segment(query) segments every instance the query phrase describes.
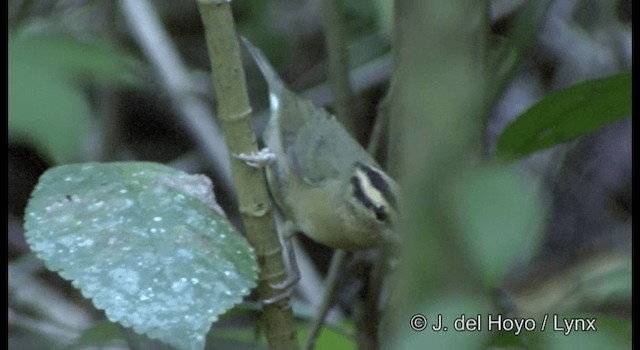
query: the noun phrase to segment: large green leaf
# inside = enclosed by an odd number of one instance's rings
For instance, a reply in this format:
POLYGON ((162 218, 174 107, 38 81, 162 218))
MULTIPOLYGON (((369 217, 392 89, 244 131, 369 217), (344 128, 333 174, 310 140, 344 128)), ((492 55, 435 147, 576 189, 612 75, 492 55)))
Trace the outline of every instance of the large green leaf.
POLYGON ((210 324, 241 300, 255 286, 258 269, 252 249, 224 218, 213 211, 215 204, 210 181, 202 175, 188 175, 174 169, 152 163, 123 162, 107 164, 94 163, 66 165, 51 169, 42 176, 28 205, 25 227, 28 244, 50 268, 69 280, 100 309, 104 309, 109 319, 182 349, 202 349, 210 324))
POLYGON ((552 146, 568 141, 626 117, 630 115, 631 109, 631 73, 626 73, 605 78, 587 81, 548 95, 530 108, 509 125, 505 129, 498 138, 496 146, 496 156, 515 159, 552 146))

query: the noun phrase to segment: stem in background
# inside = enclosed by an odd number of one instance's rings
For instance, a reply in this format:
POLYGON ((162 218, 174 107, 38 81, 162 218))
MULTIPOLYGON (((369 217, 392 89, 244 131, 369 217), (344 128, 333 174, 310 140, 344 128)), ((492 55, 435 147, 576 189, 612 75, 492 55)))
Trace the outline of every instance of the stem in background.
POLYGON ((485 77, 478 54, 484 51, 476 35, 481 26, 485 2, 471 0, 398 0, 395 7, 394 38, 396 65, 393 78, 393 94, 391 100, 391 129, 395 137, 390 144, 398 147, 397 167, 401 170, 401 185, 404 189, 403 236, 403 259, 391 306, 386 309, 395 325, 384 330, 389 336, 380 340, 386 346, 401 344, 402 339, 389 340, 402 332, 415 309, 438 297, 476 292, 479 279, 465 247, 450 204, 451 192, 456 180, 472 166, 479 153, 481 119, 478 114, 484 98, 485 77))
POLYGON ((351 90, 349 78, 349 65, 348 52, 345 40, 341 9, 339 5, 339 0, 321 0, 323 27, 325 35, 326 48, 329 62, 329 80, 331 85, 335 110, 335 114, 339 120, 350 134, 355 136, 355 124, 353 116, 353 94, 351 90))
POLYGON ((306 337, 303 347, 304 350, 312 349, 323 322, 332 305, 333 297, 336 287, 338 278, 343 269, 342 270, 347 253, 343 250, 335 250, 331 262, 327 276, 321 304, 318 308, 317 314, 315 315, 312 323, 309 328, 309 332, 306 337))
MULTIPOLYGON (((110 161, 115 159, 120 148, 121 142, 120 132, 121 132, 120 118, 116 107, 118 99, 116 92, 116 88, 112 82, 107 82, 98 86, 99 110, 98 112, 100 116, 102 124, 100 135, 101 141, 95 158, 103 162, 110 161)), ((102 4, 104 12, 103 22, 102 24, 108 40, 113 44, 117 39, 117 33, 115 28, 117 8, 116 2, 106 2, 102 4)))
MULTIPOLYGON (((217 107, 219 118, 230 154, 248 154, 257 152, 256 140, 250 127, 251 108, 246 88, 245 76, 241 61, 240 52, 229 1, 217 0, 199 0, 198 4, 205 30, 207 44, 212 70, 213 83, 218 102, 217 107)), ((248 240, 254 248, 261 268, 258 290, 262 299, 272 298, 279 293, 270 286, 283 282, 287 277, 281 247, 275 225, 270 197, 262 170, 250 167, 241 161, 234 159, 230 163, 246 234, 248 240)), ((276 303, 264 305, 263 314, 269 346, 273 349, 297 349, 294 317, 289 302, 289 298, 284 298, 276 303)))
POLYGON ((358 349, 380 349, 379 340, 380 319, 379 304, 381 291, 385 272, 383 268, 389 257, 385 255, 385 249, 381 248, 377 250, 375 259, 371 265, 366 265, 366 274, 362 281, 362 285, 359 292, 360 297, 356 301, 354 308, 355 337, 358 349))
POLYGON ((227 193, 233 193, 229 161, 222 135, 208 106, 192 91, 188 73, 177 51, 163 27, 159 18, 147 0, 138 0, 134 1, 120 0, 119 5, 136 41, 146 55, 161 79, 163 87, 170 97, 172 106, 188 131, 192 136, 208 162, 221 179, 221 185, 227 193))
MULTIPOLYGON (((300 274, 300 280, 298 283, 296 291, 304 301, 305 299, 311 309, 318 309, 323 302, 324 293, 321 294, 317 292, 325 289, 325 282, 324 278, 316 268, 310 256, 302 246, 296 237, 292 237, 293 244, 296 255, 296 261, 300 274)), ((325 318, 325 322, 337 325, 344 319, 344 316, 339 308, 335 307, 328 310, 325 318)))

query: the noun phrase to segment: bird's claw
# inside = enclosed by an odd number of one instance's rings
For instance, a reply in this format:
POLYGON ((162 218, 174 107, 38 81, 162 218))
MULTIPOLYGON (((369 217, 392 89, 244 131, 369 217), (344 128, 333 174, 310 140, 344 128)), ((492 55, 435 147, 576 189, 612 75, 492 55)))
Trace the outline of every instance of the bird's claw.
POLYGON ((254 153, 248 154, 242 153, 235 155, 233 155, 235 158, 245 162, 248 165, 255 168, 264 168, 270 164, 276 159, 276 155, 272 151, 267 148, 264 148, 259 151, 254 153))
POLYGON ((262 301, 263 304, 272 304, 287 298, 291 297, 295 289, 296 284, 300 281, 300 274, 296 260, 292 242, 289 235, 282 240, 286 253, 287 257, 285 260, 286 278, 283 282, 271 283, 268 285, 273 289, 283 291, 274 296, 263 300, 262 301))

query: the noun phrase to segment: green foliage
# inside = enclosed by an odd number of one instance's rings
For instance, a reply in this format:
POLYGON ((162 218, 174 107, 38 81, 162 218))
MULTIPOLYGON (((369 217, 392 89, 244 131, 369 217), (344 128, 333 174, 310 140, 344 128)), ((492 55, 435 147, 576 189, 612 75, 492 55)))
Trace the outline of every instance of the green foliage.
MULTIPOLYGON (((345 323, 341 325, 340 331, 333 327, 326 325, 320 331, 315 342, 315 349, 356 349, 356 343, 352 337, 346 335, 344 331, 347 330, 352 331, 354 327, 350 324, 345 322, 345 323)), ((299 328, 299 337, 302 339, 306 339, 310 325, 306 324, 299 328)))
POLYGON ((574 349, 600 349, 604 350, 611 349, 631 349, 631 322, 626 319, 602 315, 582 314, 565 314, 553 315, 549 314, 547 328, 543 331, 536 335, 536 341, 532 343, 531 349, 551 349, 555 350, 574 349), (592 320, 595 330, 591 329, 585 320, 592 320), (573 327, 568 326, 571 322, 575 322, 573 327))
POLYGON ((513 159, 519 158, 540 150, 568 141, 626 117, 631 114, 631 73, 627 73, 600 79, 590 80, 550 94, 531 107, 504 129, 497 141, 496 150, 496 156, 513 159))
POLYGON ((83 43, 71 37, 59 34, 31 34, 24 31, 9 36, 9 131, 10 141, 21 141, 33 144, 45 155, 58 164, 71 161, 74 157, 83 140, 83 136, 88 127, 89 107, 87 99, 73 80, 82 75, 123 83, 131 80, 130 70, 133 60, 123 53, 99 42, 83 43))
POLYGON ((123 342, 124 336, 121 327, 116 323, 105 320, 97 323, 85 330, 70 348, 73 349, 81 349, 92 346, 107 346, 116 342, 123 342))
POLYGON ((50 268, 69 280, 100 309, 104 309, 110 320, 182 349, 202 349, 210 324, 241 300, 256 284, 258 269, 252 249, 224 218, 213 211, 215 204, 209 180, 203 176, 188 175, 171 168, 152 163, 123 162, 107 164, 92 163, 67 165, 51 169, 42 176, 28 205, 25 227, 27 240, 31 248, 50 268))

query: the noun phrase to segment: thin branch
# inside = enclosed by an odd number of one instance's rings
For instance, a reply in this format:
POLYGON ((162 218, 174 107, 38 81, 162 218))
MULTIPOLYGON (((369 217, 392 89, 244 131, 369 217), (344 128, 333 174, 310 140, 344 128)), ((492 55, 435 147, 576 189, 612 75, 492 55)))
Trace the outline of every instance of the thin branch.
MULTIPOLYGON (((238 39, 236 35, 229 1, 219 0, 199 0, 198 4, 205 29, 206 39, 211 63, 213 84, 218 103, 217 108, 226 143, 231 154, 249 154, 257 152, 257 143, 250 127, 251 108, 246 88, 245 76, 241 60, 238 39)), ((270 286, 283 282, 287 276, 283 259, 282 249, 275 226, 271 201, 262 169, 251 168, 235 158, 231 163, 232 172, 247 238, 254 248, 261 268, 258 290, 263 300, 272 298, 280 293, 270 286)), ((297 349, 294 317, 289 302, 289 298, 284 298, 276 302, 264 305, 263 314, 269 346, 274 349, 297 349)))
POLYGON ((312 349, 318 334, 326 316, 331 307, 332 302, 338 279, 342 270, 342 266, 345 260, 347 253, 343 250, 336 250, 332 256, 331 263, 327 277, 321 305, 318 308, 318 312, 309 328, 309 332, 305 340, 303 347, 304 350, 312 349))
POLYGON ((388 96, 390 95, 385 95, 378 105, 377 112, 377 116, 373 126, 367 147, 367 152, 374 156, 381 146, 382 138, 384 130, 388 128, 389 124, 389 115, 388 111, 389 107, 389 102, 388 96))
POLYGON ((349 80, 349 75, 348 52, 345 39, 341 7, 340 9, 339 0, 321 0, 322 16, 327 54, 329 63, 329 80, 331 84, 335 109, 335 113, 338 119, 351 134, 354 135, 355 127, 353 116, 353 94, 350 87, 349 80))
POLYGON ((209 108, 191 89, 190 79, 184 64, 180 58, 178 52, 164 29, 158 16, 147 0, 140 0, 134 1, 120 0, 120 6, 134 37, 152 64, 163 82, 163 87, 168 92, 172 105, 210 164, 221 179, 223 188, 230 192, 233 188, 231 177, 229 160, 227 154, 227 149, 221 133, 209 108))
MULTIPOLYGON (((38 319, 16 311, 9 307, 8 312, 8 322, 10 328, 21 327, 33 337, 40 338, 47 338, 55 339, 60 343, 69 346, 80 335, 80 331, 72 331, 66 328, 60 326, 52 322, 38 319)), ((52 346, 52 343, 47 345, 52 346)))
POLYGON ((374 258, 373 265, 369 267, 367 277, 361 287, 360 293, 361 297, 357 302, 354 308, 356 339, 358 345, 358 349, 376 349, 380 348, 379 336, 380 322, 380 301, 382 289, 382 285, 386 276, 385 266, 388 262, 390 258, 388 250, 381 248, 376 251, 376 258, 374 258))
POLYGON ((73 332, 78 332, 90 325, 93 320, 91 316, 87 311, 70 301, 64 296, 54 289, 33 277, 33 273, 39 270, 43 266, 41 261, 32 254, 28 253, 22 257, 19 261, 10 263, 8 267, 8 291, 11 296, 12 307, 26 307, 42 316, 44 322, 51 321, 50 324, 59 326, 73 332))
MULTIPOLYGON (((98 87, 99 108, 98 112, 101 118, 102 126, 100 135, 101 139, 101 143, 97 153, 97 159, 101 161, 110 161, 115 159, 121 146, 121 120, 116 108, 118 100, 114 84, 110 82, 106 82, 98 87)), ((117 5, 113 2, 106 2, 100 5, 104 11, 103 23, 102 24, 108 40, 115 43, 117 42, 117 35, 115 25, 115 20, 117 12, 117 5)))
MULTIPOLYGON (((293 241, 294 249, 296 252, 296 260, 300 273, 300 280, 297 286, 297 293, 305 300, 306 300, 311 309, 318 309, 321 305, 324 297, 317 292, 324 289, 324 282, 321 275, 320 275, 307 252, 303 248, 296 237, 292 237, 293 241)), ((327 322, 336 324, 345 317, 344 316, 339 308, 335 307, 330 309, 326 317, 325 316, 327 322)))

